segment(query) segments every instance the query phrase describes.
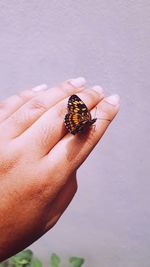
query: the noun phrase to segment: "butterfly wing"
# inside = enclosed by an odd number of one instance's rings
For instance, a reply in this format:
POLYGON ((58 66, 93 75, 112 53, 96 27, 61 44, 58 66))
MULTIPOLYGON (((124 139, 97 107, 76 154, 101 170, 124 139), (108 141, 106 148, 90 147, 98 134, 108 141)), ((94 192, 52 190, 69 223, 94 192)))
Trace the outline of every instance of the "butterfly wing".
MULTIPOLYGON (((91 115, 87 107, 83 101, 76 95, 73 95, 69 98, 68 103, 68 112, 71 113, 76 113, 80 115, 83 119, 84 120, 86 116, 87 121, 88 120, 92 119, 91 118, 91 115)), ((80 119, 81 121, 81 118, 80 119)))
POLYGON ((65 119, 64 119, 66 127, 71 134, 77 134, 75 133, 79 132, 80 126, 81 128, 81 115, 77 113, 69 113, 65 115, 65 119))
POLYGON ((91 119, 91 115, 87 107, 81 99, 76 95, 71 95, 68 101, 68 114, 66 114, 65 119, 65 123, 66 127, 70 133, 75 134, 79 132, 81 132, 86 128, 93 124, 95 122, 91 119))

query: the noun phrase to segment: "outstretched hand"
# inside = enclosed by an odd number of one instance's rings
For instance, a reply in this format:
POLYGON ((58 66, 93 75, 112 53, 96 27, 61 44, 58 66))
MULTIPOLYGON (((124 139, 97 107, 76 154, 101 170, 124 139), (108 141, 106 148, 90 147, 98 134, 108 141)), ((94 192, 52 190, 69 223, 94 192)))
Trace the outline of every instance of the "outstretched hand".
POLYGON ((0 207, 0 260, 3 260, 23 249, 41 236, 55 224, 69 204, 77 190, 76 171, 90 153, 94 147, 101 138, 108 126, 119 110, 119 97, 116 95, 105 98, 103 93, 100 87, 96 86, 90 89, 85 89, 85 80, 80 78, 67 81, 51 89, 47 89, 45 85, 21 92, 8 98, 0 103, 0 194, 1 198, 0 207), (72 94, 77 94, 84 101, 94 118, 95 112, 95 107, 97 107, 96 117, 101 118, 96 121, 95 127, 91 127, 84 132, 74 136, 69 133, 65 127, 64 120, 68 99, 72 94))

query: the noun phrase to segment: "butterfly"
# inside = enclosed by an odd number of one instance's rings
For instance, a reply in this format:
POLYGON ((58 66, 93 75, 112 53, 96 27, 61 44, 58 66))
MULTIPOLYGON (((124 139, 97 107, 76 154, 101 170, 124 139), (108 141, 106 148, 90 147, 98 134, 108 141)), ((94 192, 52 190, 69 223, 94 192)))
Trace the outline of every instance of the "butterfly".
POLYGON ((66 114, 64 119, 65 125, 67 129, 70 133, 74 135, 78 133, 83 131, 88 128, 93 124, 96 122, 97 118, 94 118, 92 119, 90 112, 84 102, 76 95, 73 95, 69 97, 68 104, 68 113, 66 114))

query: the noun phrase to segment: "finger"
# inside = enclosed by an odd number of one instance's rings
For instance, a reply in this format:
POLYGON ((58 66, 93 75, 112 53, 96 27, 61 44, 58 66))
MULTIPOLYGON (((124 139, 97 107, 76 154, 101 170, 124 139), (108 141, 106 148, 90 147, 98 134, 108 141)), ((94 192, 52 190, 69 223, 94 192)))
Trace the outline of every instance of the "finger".
MULTIPOLYGON (((54 226, 60 217, 66 209, 72 200, 74 196, 77 191, 77 185, 76 172, 69 177, 67 182, 66 183, 61 189, 62 190, 57 191, 57 186, 55 189, 57 193, 57 195, 56 197, 50 205, 50 210, 48 206, 48 208, 47 215, 48 213, 47 223, 45 227, 45 232, 47 231, 54 226)), ((55 184, 54 185, 55 187, 55 184)))
MULTIPOLYGON (((47 157, 47 162, 48 160, 47 167, 57 169, 58 177, 58 181, 60 178, 60 184, 64 181, 69 174, 80 166, 87 157, 103 135, 107 128, 110 123, 116 115, 119 109, 119 96, 115 95, 114 96, 108 97, 103 100, 98 104, 97 109, 97 117, 101 116, 100 117, 104 119, 97 119, 95 127, 96 128, 92 127, 85 132, 78 134, 74 136, 70 134, 65 135, 50 152, 47 157), (58 175, 61 170, 61 176, 58 175), (62 170, 62 163, 64 167, 62 170)), ((96 111, 94 110, 91 112, 93 113, 96 111)))
MULTIPOLYGON (((68 99, 65 99, 56 105, 48 111, 30 128, 21 136, 20 137, 20 142, 26 144, 25 149, 26 147, 26 152, 30 151, 32 150, 35 155, 31 154, 33 155, 31 156, 35 158, 40 157, 40 158, 48 153, 66 133, 67 131, 64 124, 64 117, 66 113, 66 109, 68 101, 68 99)), ((102 100, 103 96, 103 94, 98 93, 94 90, 87 89, 77 94, 84 102, 87 106, 90 110, 91 109, 95 106, 102 100)))
POLYGON ((11 96, 0 102, 0 122, 4 121, 6 119, 13 113, 18 109, 24 104, 41 92, 47 89, 49 87, 45 84, 41 84, 41 85, 34 87, 30 90, 26 90, 19 92, 16 94, 11 96))
POLYGON ((5 121, 1 127, 0 135, 4 133, 5 132, 6 133, 5 138, 6 139, 11 139, 16 137, 20 135, 21 134, 33 124, 41 115, 53 106, 63 99, 64 99, 71 94, 78 92, 82 90, 83 90, 85 83, 85 79, 80 77, 80 78, 69 80, 58 86, 50 89, 46 91, 34 98, 29 101, 14 113, 5 121), (76 86, 74 85, 78 85, 78 87, 76 86))

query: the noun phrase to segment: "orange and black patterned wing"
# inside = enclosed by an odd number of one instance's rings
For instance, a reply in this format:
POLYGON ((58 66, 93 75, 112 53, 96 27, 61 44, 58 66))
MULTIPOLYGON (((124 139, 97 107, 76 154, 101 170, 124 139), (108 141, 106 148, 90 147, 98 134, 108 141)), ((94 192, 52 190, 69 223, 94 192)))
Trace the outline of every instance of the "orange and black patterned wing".
POLYGON ((77 113, 69 113, 65 115, 65 120, 64 118, 65 124, 67 129, 70 133, 76 135, 74 134, 78 133, 81 126, 81 115, 77 113))
POLYGON ((68 101, 68 113, 77 113, 81 115, 82 117, 86 116, 86 118, 91 119, 91 116, 89 111, 87 107, 83 101, 76 95, 72 95, 72 97, 71 95, 68 101))
POLYGON ((66 127, 70 133, 74 134, 81 132, 93 124, 96 120, 91 118, 91 115, 87 107, 81 99, 76 95, 71 95, 68 101, 68 114, 65 115, 65 119, 64 119, 66 127))

